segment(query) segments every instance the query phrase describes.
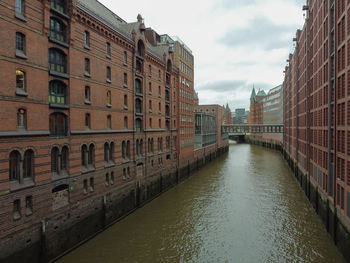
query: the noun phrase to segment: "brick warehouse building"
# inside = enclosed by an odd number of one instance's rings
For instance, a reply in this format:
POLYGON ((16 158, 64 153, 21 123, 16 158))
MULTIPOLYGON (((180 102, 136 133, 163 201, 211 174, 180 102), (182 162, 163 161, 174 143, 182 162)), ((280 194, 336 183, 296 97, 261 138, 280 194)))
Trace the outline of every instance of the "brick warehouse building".
POLYGON ((350 1, 336 0, 322 1, 307 1, 303 9, 306 13, 306 19, 302 30, 298 30, 295 37, 296 47, 294 53, 289 56, 288 60, 289 64, 285 69, 284 90, 284 123, 285 127, 284 142, 285 154, 294 171, 299 177, 306 192, 336 243, 348 260, 350 256, 349 251, 350 241, 347 237, 350 232, 350 123, 350 25, 350 1))

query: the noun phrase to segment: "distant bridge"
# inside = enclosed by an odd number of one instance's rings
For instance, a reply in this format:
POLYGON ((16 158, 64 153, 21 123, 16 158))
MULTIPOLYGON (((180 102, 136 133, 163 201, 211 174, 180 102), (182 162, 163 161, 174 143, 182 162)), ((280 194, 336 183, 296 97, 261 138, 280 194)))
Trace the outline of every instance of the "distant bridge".
POLYGON ((225 124, 223 125, 222 126, 222 133, 228 133, 229 136, 234 136, 258 133, 283 133, 284 131, 284 125, 272 124, 225 124))

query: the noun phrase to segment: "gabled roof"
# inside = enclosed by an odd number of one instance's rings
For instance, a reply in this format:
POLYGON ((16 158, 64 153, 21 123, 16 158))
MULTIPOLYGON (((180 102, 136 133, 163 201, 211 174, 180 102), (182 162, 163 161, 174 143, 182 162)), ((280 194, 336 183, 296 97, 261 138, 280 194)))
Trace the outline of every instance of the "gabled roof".
POLYGON ((258 91, 257 96, 266 96, 266 94, 264 90, 259 90, 259 93, 258 91))

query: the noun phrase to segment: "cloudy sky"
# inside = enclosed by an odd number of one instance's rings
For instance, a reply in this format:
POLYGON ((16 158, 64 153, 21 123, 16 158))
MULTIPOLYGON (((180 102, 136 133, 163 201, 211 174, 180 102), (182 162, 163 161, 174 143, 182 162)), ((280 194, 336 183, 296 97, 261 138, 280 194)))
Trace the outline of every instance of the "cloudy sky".
POLYGON ((267 91, 283 82, 283 71, 289 53, 293 51, 293 44, 292 40, 295 35, 296 29, 301 28, 304 22, 302 6, 307 1, 303 0, 203 0, 199 1, 179 0, 175 1, 153 0, 116 1, 106 0, 99 0, 106 6, 128 22, 134 22, 139 12, 145 20, 146 27, 151 27, 160 34, 177 35, 191 48, 195 58, 195 89, 199 92, 200 104, 229 104, 231 110, 241 107, 249 108, 249 98, 254 83, 256 89, 263 89, 267 91))

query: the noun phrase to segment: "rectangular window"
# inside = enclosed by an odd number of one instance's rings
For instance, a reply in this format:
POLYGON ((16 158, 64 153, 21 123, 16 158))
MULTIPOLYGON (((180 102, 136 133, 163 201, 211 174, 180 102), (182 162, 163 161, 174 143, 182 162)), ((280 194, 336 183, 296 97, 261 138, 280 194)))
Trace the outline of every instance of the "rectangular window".
POLYGON ((32 196, 27 196, 26 199, 26 215, 31 215, 33 212, 33 202, 32 198, 33 200, 32 196))
POLYGON ((109 82, 110 84, 111 80, 111 69, 108 65, 106 68, 106 78, 107 82, 109 82))
POLYGON ((15 13, 18 14, 22 15, 23 17, 24 13, 24 0, 16 0, 15 3, 15 13))
POLYGON ((347 195, 347 215, 350 219, 350 192, 348 192, 347 195))
POLYGON ((111 47, 110 43, 107 42, 106 45, 106 54, 107 58, 110 58, 111 56, 111 47))
POLYGON ((127 65, 127 53, 128 52, 124 51, 123 58, 124 65, 127 65))
POLYGON ((90 35, 88 31, 85 31, 84 34, 84 47, 89 48, 90 48, 90 35))
POLYGON ((85 102, 90 102, 90 87, 89 86, 85 86, 85 102))
POLYGON ((16 51, 23 52, 21 53, 25 54, 25 35, 21 33, 17 32, 16 33, 16 51))
POLYGON ((90 60, 87 58, 85 58, 84 67, 85 72, 85 76, 90 76, 90 60))
POLYGON ((128 86, 127 76, 127 73, 124 73, 124 85, 123 83, 124 87, 126 87, 128 86))

